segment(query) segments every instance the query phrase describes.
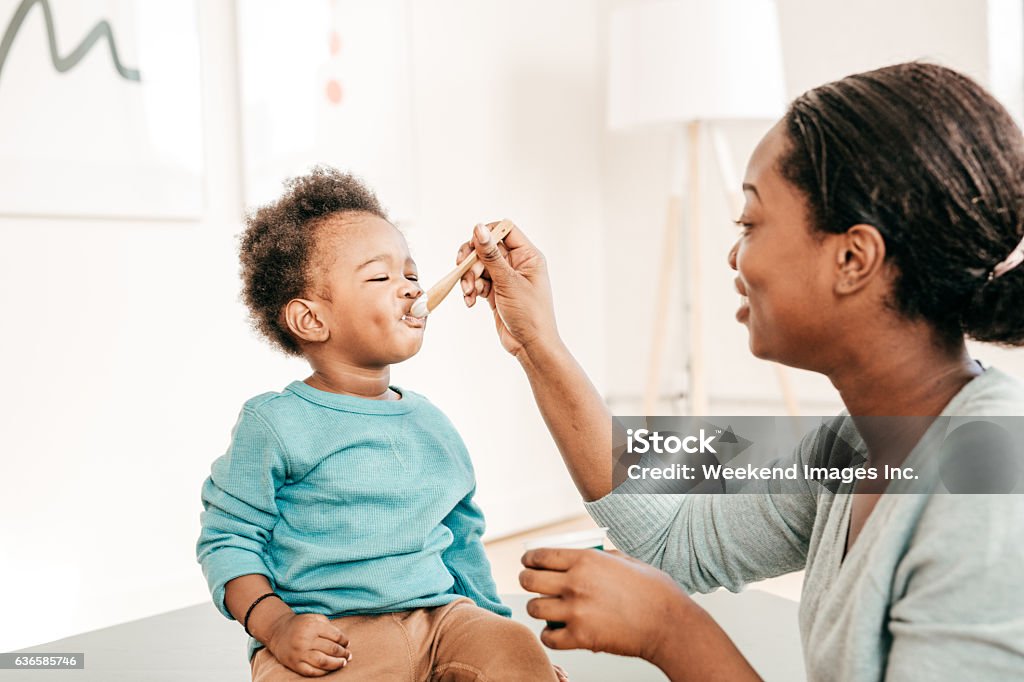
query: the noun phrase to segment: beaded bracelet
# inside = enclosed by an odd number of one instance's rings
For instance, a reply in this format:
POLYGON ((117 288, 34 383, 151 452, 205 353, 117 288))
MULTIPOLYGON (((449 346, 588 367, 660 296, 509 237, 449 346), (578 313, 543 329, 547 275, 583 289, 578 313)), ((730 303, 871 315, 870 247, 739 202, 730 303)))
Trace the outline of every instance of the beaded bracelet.
POLYGON ((255 636, 248 630, 248 621, 253 610, 260 602, 269 597, 276 597, 284 601, 282 597, 275 592, 269 592, 259 597, 251 604, 246 613, 244 619, 243 626, 246 633, 247 634, 255 639, 255 636))

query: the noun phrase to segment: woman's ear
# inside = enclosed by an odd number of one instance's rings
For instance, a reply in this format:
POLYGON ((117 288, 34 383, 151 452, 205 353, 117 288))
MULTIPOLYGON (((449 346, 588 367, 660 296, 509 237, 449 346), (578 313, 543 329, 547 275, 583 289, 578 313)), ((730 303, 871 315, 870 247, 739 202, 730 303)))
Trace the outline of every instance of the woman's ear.
POLYGON ((838 243, 839 247, 836 252, 836 269, 835 294, 844 295, 854 293, 866 286, 882 271, 886 252, 884 239, 875 226, 864 224, 858 224, 851 227, 839 237, 838 243))
POLYGON ((319 343, 327 341, 330 336, 330 330, 326 320, 325 311, 320 303, 305 299, 296 298, 289 301, 283 311, 284 321, 292 335, 303 342, 319 343))

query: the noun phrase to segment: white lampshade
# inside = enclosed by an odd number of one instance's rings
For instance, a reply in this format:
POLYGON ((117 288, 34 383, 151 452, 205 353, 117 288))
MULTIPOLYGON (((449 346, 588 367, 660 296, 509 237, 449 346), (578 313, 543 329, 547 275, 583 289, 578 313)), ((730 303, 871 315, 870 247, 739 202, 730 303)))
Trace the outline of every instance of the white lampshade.
POLYGON ((780 117, 784 111, 785 94, 777 14, 774 0, 669 0, 624 6, 614 11, 611 18, 610 39, 608 125, 613 130, 648 124, 698 120, 771 119, 780 117))

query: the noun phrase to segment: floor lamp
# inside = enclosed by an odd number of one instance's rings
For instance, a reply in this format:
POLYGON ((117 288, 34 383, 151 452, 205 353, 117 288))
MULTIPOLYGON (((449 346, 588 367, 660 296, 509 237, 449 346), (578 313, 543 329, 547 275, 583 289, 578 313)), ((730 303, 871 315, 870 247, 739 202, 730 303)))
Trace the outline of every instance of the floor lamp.
MULTIPOLYGON (((702 215, 702 142, 710 128, 721 146, 723 138, 713 127, 715 122, 730 120, 775 120, 783 113, 784 93, 781 51, 775 0, 669 0, 625 5, 612 12, 610 28, 608 127, 615 132, 646 126, 667 126, 673 130, 674 148, 671 181, 657 285, 653 333, 644 400, 644 414, 653 415, 658 399, 671 289, 678 275, 679 234, 684 233, 689 263, 686 272, 688 355, 688 411, 695 415, 708 414, 708 397, 702 337, 700 238, 702 215), (684 206, 686 211, 685 230, 681 228, 684 206)), ((734 178, 722 178, 726 188, 739 181, 734 178)), ((719 154, 718 173, 726 174, 719 154)))

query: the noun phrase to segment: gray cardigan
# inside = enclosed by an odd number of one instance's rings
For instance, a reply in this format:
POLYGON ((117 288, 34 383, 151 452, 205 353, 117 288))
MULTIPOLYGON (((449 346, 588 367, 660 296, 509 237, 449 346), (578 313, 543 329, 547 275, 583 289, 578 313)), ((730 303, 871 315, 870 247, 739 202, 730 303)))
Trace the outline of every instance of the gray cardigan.
MULTIPOLYGON (((799 621, 808 679, 818 681, 930 680, 1024 680, 1024 494, 886 494, 881 497, 847 556, 843 558, 851 507, 851 484, 840 485, 834 494, 813 483, 783 490, 778 482, 764 482, 763 494, 707 495, 612 494, 586 505, 590 513, 608 532, 618 548, 671 574, 689 592, 707 592, 719 587, 738 592, 746 583, 805 569, 799 621)), ((964 387, 945 408, 943 416, 1021 416, 1024 420, 1024 383, 990 367, 964 387)), ((794 454, 801 463, 830 461, 837 440, 821 429, 804 437, 794 454)), ((944 428, 940 418, 912 451, 905 464, 922 470, 944 428)), ((841 416, 831 425, 847 443, 864 447, 849 417, 841 416)))

